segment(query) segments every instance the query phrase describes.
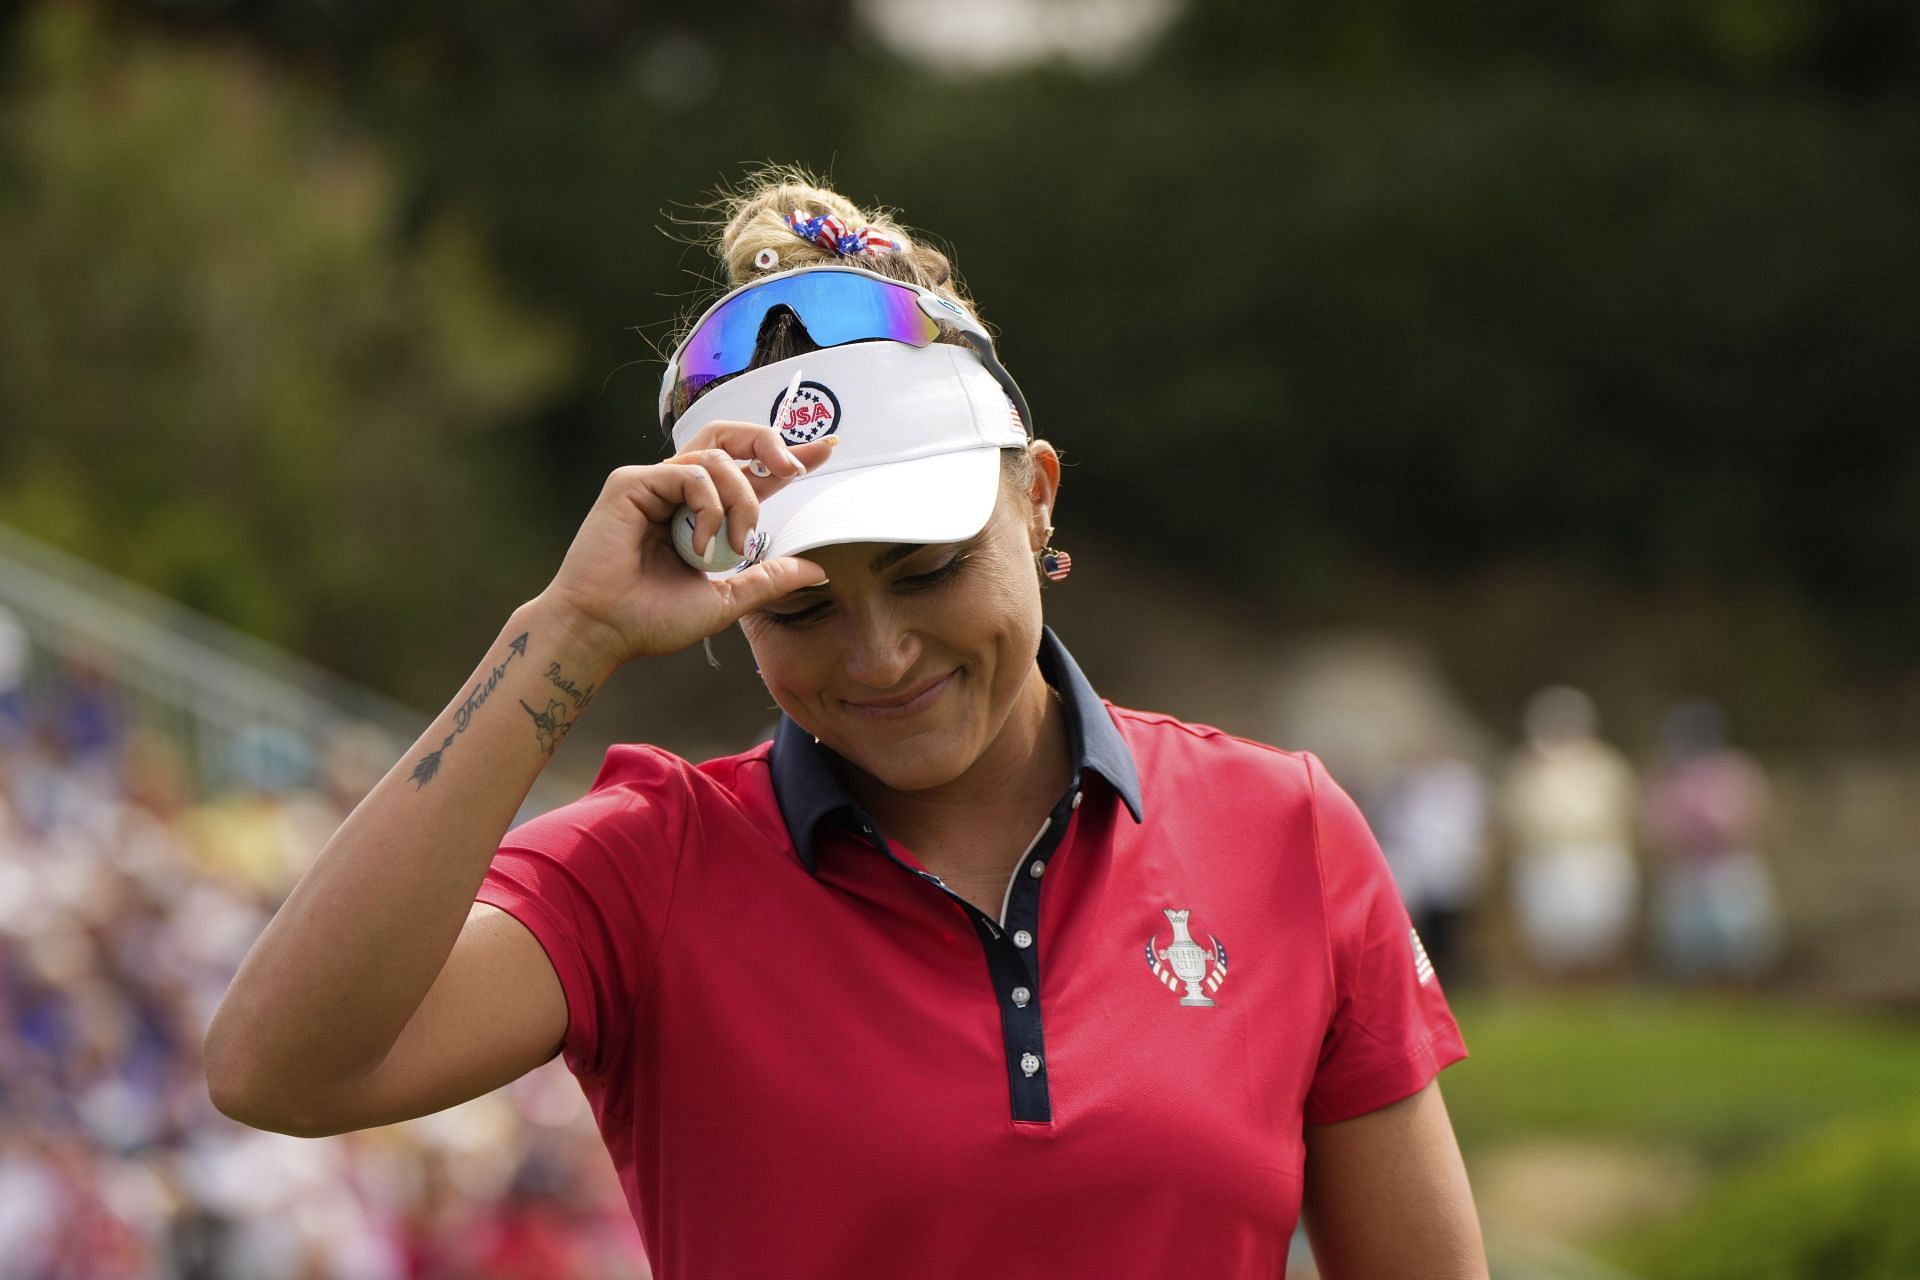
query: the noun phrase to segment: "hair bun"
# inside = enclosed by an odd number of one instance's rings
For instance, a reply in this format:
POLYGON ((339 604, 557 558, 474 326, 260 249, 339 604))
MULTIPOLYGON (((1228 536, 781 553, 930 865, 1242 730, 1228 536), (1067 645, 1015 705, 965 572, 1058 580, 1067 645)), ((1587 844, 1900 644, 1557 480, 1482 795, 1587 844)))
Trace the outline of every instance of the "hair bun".
POLYGON ((869 213, 798 168, 779 167, 752 174, 741 189, 722 198, 719 208, 725 219, 714 252, 725 265, 729 286, 739 286, 766 273, 769 253, 781 271, 816 265, 847 264, 938 290, 972 311, 972 303, 959 288, 947 255, 922 244, 884 210, 869 213), (795 213, 806 219, 829 215, 854 228, 864 228, 898 246, 897 251, 844 256, 830 246, 797 235, 788 222, 795 213))

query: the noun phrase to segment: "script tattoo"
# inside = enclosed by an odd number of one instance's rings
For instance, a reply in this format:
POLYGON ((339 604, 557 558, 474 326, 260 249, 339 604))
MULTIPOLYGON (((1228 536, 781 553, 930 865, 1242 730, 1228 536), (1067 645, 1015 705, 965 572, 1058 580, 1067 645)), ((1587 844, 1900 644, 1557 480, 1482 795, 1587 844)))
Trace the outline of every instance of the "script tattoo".
POLYGON ((556 662, 550 664, 545 674, 549 681, 560 690, 566 693, 576 711, 581 709, 593 695, 597 686, 590 683, 583 691, 571 680, 563 677, 561 665, 556 662))
POLYGON ((476 684, 455 712, 453 729, 446 734, 439 748, 429 753, 418 761, 410 775, 417 790, 433 779, 439 771, 444 753, 471 722, 473 716, 500 683, 514 658, 525 654, 529 633, 523 632, 510 643, 510 653, 494 668, 483 682, 476 684))
POLYGON ((520 704, 532 718, 540 747, 550 757, 575 722, 568 717, 566 704, 556 700, 549 700, 545 709, 538 711, 523 700, 520 704))

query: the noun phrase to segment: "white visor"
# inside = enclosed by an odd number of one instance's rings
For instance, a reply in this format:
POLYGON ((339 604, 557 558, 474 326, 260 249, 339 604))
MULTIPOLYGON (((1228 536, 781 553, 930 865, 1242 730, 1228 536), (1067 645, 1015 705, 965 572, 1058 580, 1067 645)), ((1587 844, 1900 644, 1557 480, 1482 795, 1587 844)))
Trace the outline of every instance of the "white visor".
POLYGON ((882 339, 818 350, 737 375, 706 393, 676 422, 672 434, 676 450, 683 450, 704 425, 721 420, 777 425, 789 446, 835 435, 841 441, 825 463, 761 502, 759 529, 770 538, 765 556, 795 555, 820 546, 848 542, 940 543, 969 538, 985 526, 997 502, 1001 448, 1026 445, 1026 431, 1004 390, 969 348, 937 342, 921 348, 882 339), (796 371, 802 378, 797 392, 782 406, 796 371))

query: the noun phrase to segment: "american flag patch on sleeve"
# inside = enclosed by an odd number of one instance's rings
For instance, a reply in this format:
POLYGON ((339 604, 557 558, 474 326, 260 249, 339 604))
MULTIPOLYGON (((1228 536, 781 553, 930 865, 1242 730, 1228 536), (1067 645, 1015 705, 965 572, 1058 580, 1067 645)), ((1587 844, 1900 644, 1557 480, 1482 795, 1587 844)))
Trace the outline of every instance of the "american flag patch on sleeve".
POLYGON ((1415 968, 1419 984, 1426 985, 1434 976, 1433 966, 1416 929, 1410 929, 1410 936, 1415 959, 1415 968))

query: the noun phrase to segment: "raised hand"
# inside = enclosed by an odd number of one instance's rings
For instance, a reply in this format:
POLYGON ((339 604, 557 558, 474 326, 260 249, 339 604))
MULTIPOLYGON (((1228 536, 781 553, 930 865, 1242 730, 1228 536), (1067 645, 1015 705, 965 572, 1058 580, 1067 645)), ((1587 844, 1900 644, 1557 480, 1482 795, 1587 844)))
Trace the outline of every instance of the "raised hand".
POLYGON ((830 457, 833 437, 788 449, 774 428, 720 420, 702 428, 684 451, 659 464, 620 467, 611 473, 542 599, 616 666, 636 657, 674 652, 723 629, 744 614, 790 592, 821 582, 826 577, 817 564, 798 557, 778 557, 717 580, 688 566, 673 548, 669 521, 683 503, 696 515, 693 545, 703 547, 725 518, 731 544, 741 553, 758 520, 759 502, 830 457), (741 460, 757 460, 768 474, 763 477, 742 468, 741 460))

